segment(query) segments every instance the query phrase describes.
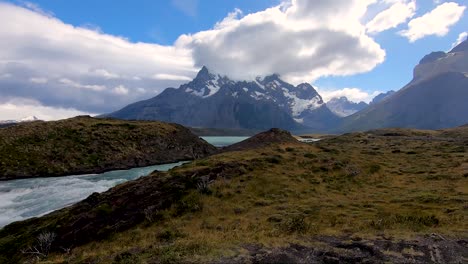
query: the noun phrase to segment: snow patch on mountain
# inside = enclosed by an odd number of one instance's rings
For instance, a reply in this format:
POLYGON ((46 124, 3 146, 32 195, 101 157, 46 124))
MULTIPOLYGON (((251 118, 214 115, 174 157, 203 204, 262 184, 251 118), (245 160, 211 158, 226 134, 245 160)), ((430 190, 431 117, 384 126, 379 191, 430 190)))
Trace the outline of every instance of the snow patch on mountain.
POLYGON ((32 122, 41 120, 39 119, 35 116, 29 116, 16 120, 6 120, 0 121, 0 124, 13 124, 27 122, 32 122))
POLYGON ((289 104, 291 108, 293 117, 297 117, 301 115, 301 113, 305 111, 306 110, 312 110, 316 109, 321 106, 319 97, 315 97, 311 99, 302 99, 297 97, 296 94, 292 93, 288 90, 285 88, 281 89, 283 90, 285 97, 289 98, 290 99, 289 104))
POLYGON ((368 106, 369 105, 363 102, 357 103, 356 103, 349 101, 345 96, 337 98, 332 98, 331 100, 327 102, 327 106, 332 112, 341 117, 344 117, 349 116, 357 112, 362 110, 368 106))

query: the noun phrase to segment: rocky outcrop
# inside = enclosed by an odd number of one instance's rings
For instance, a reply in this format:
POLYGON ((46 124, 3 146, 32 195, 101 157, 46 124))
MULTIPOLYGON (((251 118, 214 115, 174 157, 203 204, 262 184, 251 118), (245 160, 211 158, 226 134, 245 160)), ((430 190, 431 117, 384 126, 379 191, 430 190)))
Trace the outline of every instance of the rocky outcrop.
POLYGON ((468 241, 464 240, 448 239, 436 234, 432 234, 413 240, 403 241, 384 237, 368 240, 357 237, 321 237, 310 239, 319 246, 305 246, 296 244, 292 244, 287 247, 277 248, 268 248, 258 245, 245 245, 244 248, 249 254, 230 258, 224 258, 217 263, 228 263, 232 264, 241 263, 327 263, 463 263, 468 256, 468 241))
POLYGON ((39 122, 23 123, 0 130, 0 180, 34 177, 47 177, 77 174, 98 173, 113 170, 190 160, 206 156, 214 153, 216 149, 181 125, 158 122, 123 121, 106 119, 97 119, 89 117, 77 117, 70 119, 52 122, 39 122))
POLYGON ((225 147, 221 151, 223 152, 236 151, 252 149, 264 147, 273 144, 289 143, 296 144, 302 144, 298 140, 293 137, 290 132, 276 128, 273 128, 269 130, 258 134, 245 140, 235 144, 225 147))

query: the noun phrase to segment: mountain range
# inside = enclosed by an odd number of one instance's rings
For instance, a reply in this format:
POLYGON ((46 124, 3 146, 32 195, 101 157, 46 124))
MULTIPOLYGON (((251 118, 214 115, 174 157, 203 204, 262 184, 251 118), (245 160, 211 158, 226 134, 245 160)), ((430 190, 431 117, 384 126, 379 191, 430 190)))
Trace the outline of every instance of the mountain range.
POLYGON ((131 104, 117 111, 104 116, 108 117, 133 120, 157 120, 178 123, 193 127, 243 129, 256 129, 260 130, 275 127, 296 131, 333 132, 343 132, 388 127, 401 127, 435 129, 462 125, 468 122, 468 85, 468 43, 464 41, 448 53, 442 52, 434 52, 424 57, 415 68, 413 80, 397 92, 391 91, 378 95, 368 104, 350 102, 346 97, 334 98, 326 103, 318 92, 308 82, 294 86, 282 80, 278 74, 256 78, 250 81, 234 81, 225 76, 212 73, 204 66, 192 81, 177 88, 167 88, 160 94, 150 99, 131 104))
POLYGON ((258 77, 252 81, 234 81, 225 76, 212 73, 204 66, 192 81, 177 88, 168 88, 154 98, 132 104, 106 116, 115 118, 145 120, 158 120, 178 123, 193 127, 232 128, 265 129, 277 127, 293 130, 297 130, 309 128, 322 129, 336 125, 339 121, 339 117, 329 110, 322 98, 310 84, 305 83, 294 86, 282 80, 279 75, 275 74, 262 78, 258 77))
POLYGON ((418 128, 423 129, 438 129, 463 125, 468 122, 468 40, 466 40, 447 53, 440 51, 426 55, 414 69, 413 79, 403 88, 378 103, 372 105, 361 111, 343 119, 341 124, 335 131, 351 131, 390 127, 418 128))

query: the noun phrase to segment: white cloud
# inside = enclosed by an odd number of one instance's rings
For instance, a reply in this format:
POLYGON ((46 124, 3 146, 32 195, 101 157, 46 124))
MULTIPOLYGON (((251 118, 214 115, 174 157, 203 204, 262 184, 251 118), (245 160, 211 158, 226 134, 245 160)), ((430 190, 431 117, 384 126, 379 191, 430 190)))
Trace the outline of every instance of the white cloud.
MULTIPOLYGON (((292 83, 309 82, 325 76, 343 76, 370 71, 385 60, 385 52, 368 33, 364 21, 370 5, 375 4, 378 0, 331 0, 327 1, 283 0, 279 5, 244 16, 241 10, 236 9, 209 30, 179 37, 174 45, 168 46, 146 43, 135 43, 121 37, 109 35, 89 26, 77 27, 65 23, 32 5, 26 8, 0 1, 0 15, 2 22, 0 29, 0 39, 5 40, 0 42, 0 99, 10 97, 29 98, 44 106, 63 109, 73 108, 77 111, 99 113, 114 111, 127 104, 153 96, 168 87, 174 87, 191 79, 196 73, 196 68, 205 65, 214 71, 238 79, 252 79, 258 75, 277 73, 292 83)), ((174 4, 180 8, 188 8, 183 12, 196 14, 198 0, 192 0, 185 6, 186 1, 174 0, 174 4)))
POLYGON ((73 108, 86 112, 95 112, 100 113, 113 111, 135 101, 145 99, 168 87, 181 85, 182 79, 153 79, 154 73, 162 73, 177 76, 194 76, 196 72, 190 51, 179 47, 144 43, 133 43, 123 38, 110 35, 91 29, 69 25, 29 4, 27 8, 0 1, 0 15, 2 22, 0 29, 0 92, 0 98, 13 97, 30 98, 47 106, 73 108), (123 84, 129 91, 127 95, 115 93, 111 87, 116 87, 123 84), (138 92, 138 88, 146 89, 146 93, 138 92), (43 85, 44 79, 48 80, 47 85, 43 85), (38 80, 38 75, 43 80, 38 80))
POLYGON ((115 93, 121 95, 126 95, 130 92, 129 91, 125 86, 121 85, 118 86, 113 89, 114 94, 115 93))
POLYGON ((368 103, 376 96, 382 92, 378 91, 375 91, 371 93, 365 91, 358 88, 345 88, 337 90, 335 89, 325 89, 317 88, 316 86, 316 89, 322 97, 326 103, 327 102, 329 101, 333 98, 347 97, 348 100, 357 103, 362 101, 368 103))
POLYGON ((104 69, 96 69, 91 71, 90 70, 90 74, 98 77, 102 77, 106 79, 116 79, 121 77, 119 75, 108 71, 104 69))
POLYGON ((377 14, 371 21, 366 24, 367 31, 370 33, 376 33, 384 31, 389 29, 394 28, 401 24, 406 22, 407 20, 415 15, 416 7, 416 0, 395 0, 390 2, 391 6, 383 11, 377 14))
POLYGON ((360 22, 366 13, 367 9, 376 0, 337 0, 323 1, 293 0, 265 10, 242 17, 240 11, 236 10, 228 15, 226 19, 216 24, 213 29, 196 33, 192 35, 182 35, 176 43, 176 47, 183 47, 192 51, 193 58, 197 66, 205 65, 213 71, 230 76, 236 79, 250 79, 258 75, 267 75, 273 73, 277 73, 287 80, 296 83, 307 81, 312 81, 323 76, 343 76, 370 71, 377 65, 383 62, 385 57, 385 52, 370 36, 366 35, 366 27, 360 22))
POLYGON ((454 2, 448 2, 437 6, 436 8, 420 17, 411 20, 408 24, 408 29, 398 32, 403 36, 407 38, 410 42, 414 42, 417 40, 429 35, 444 36, 449 32, 449 28, 458 22, 461 18, 463 14, 466 7, 454 2))
POLYGON ((67 118, 72 117, 79 115, 96 115, 94 114, 85 112, 70 108, 60 108, 45 106, 36 101, 28 99, 15 98, 8 101, 1 103, 0 101, 0 120, 9 120, 13 119, 17 120, 23 118, 27 116, 35 116, 42 120, 55 120, 67 118))
POLYGON ((452 49, 457 46, 461 43, 466 40, 468 36, 468 32, 464 32, 460 33, 457 39, 452 45, 452 49))
POLYGON ((70 87, 72 87, 82 89, 87 89, 95 91, 102 91, 106 89, 106 87, 102 85, 85 85, 71 80, 66 78, 63 78, 59 80, 59 82, 70 87))
POLYGON ((54 13, 50 11, 42 9, 38 4, 27 1, 19 1, 19 2, 22 6, 35 12, 45 16, 52 17, 54 16, 54 13))
POLYGON ((46 78, 37 77, 33 77, 28 80, 32 83, 39 84, 44 84, 48 82, 48 79, 46 78))
POLYGON ((166 80, 183 81, 189 81, 193 79, 191 77, 178 75, 170 74, 159 73, 152 76, 153 79, 160 80, 166 80))

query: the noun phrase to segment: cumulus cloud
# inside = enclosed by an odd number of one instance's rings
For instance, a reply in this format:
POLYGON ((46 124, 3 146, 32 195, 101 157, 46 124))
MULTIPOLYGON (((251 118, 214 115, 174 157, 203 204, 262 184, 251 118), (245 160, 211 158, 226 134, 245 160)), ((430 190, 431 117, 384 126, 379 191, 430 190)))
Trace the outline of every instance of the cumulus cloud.
POLYGON ((423 38, 430 35, 445 36, 449 32, 449 28, 458 22, 461 18, 463 14, 466 7, 454 2, 447 2, 439 5, 431 11, 419 17, 412 19, 408 24, 408 29, 406 30, 400 31, 400 35, 406 37, 410 42, 414 42, 419 39, 423 38))
POLYGON ((259 75, 277 73, 287 80, 296 83, 306 81, 312 81, 323 76, 337 76, 350 75, 369 71, 384 61, 385 51, 369 36, 365 32, 366 27, 361 23, 361 19, 366 13, 368 6, 375 2, 374 0, 337 0, 321 1, 293 0, 271 8, 255 13, 242 16, 242 12, 237 10, 230 14, 222 21, 216 24, 214 28, 191 35, 183 35, 177 40, 176 45, 190 50, 197 66, 205 65, 209 68, 237 79, 247 79, 259 75))
MULTIPOLYGON (((393 19, 388 18, 388 11, 366 23, 369 5, 384 2, 391 8, 398 0, 330 0, 326 1, 284 0, 277 5, 259 12, 244 15, 241 10, 236 9, 208 30, 189 35, 181 35, 174 44, 169 46, 146 43, 135 43, 123 38, 106 34, 96 27, 83 26, 77 27, 64 23, 36 5, 26 4, 19 6, 0 1, 0 15, 2 22, 0 29, 0 41, 0 98, 21 98, 35 101, 38 105, 55 109, 73 109, 80 112, 103 113, 114 111, 130 103, 151 97, 168 87, 175 87, 193 78, 199 67, 205 65, 215 72, 227 75, 235 79, 252 79, 257 76, 277 73, 292 83, 311 82, 323 76, 343 76, 370 71, 385 60, 385 52, 369 34, 393 25, 410 14, 393 19)), ((174 6, 188 9, 184 11, 189 15, 195 15, 198 0, 191 0, 188 6, 186 1, 173 0, 174 6)))
POLYGON ((0 97, 15 97, 35 100, 41 104, 62 109, 71 108, 86 112, 101 113, 113 111, 129 103, 151 97, 165 88, 181 84, 181 80, 172 78, 153 79, 155 73, 167 73, 177 76, 193 76, 196 72, 190 52, 178 47, 144 43, 133 43, 123 38, 105 34, 96 30, 66 24, 34 5, 25 2, 22 7, 0 1, 0 16, 3 22, 0 31, 0 97), (114 89, 119 86, 126 87, 127 93, 122 89, 114 89))
POLYGON ((358 103, 362 101, 368 103, 376 96, 381 93, 380 91, 368 92, 363 90, 359 88, 354 88, 332 89, 328 89, 316 88, 316 89, 320 94, 324 100, 326 102, 327 102, 334 98, 347 97, 348 100, 354 102, 358 103))
POLYGON ((376 33, 384 31, 389 29, 394 28, 403 23, 404 23, 415 15, 416 7, 416 0, 385 0, 392 5, 391 6, 379 13, 370 21, 366 25, 367 31, 370 33, 376 33))
POLYGON ((113 89, 114 93, 121 95, 126 95, 130 92, 129 91, 125 86, 121 85, 118 86, 113 89))

